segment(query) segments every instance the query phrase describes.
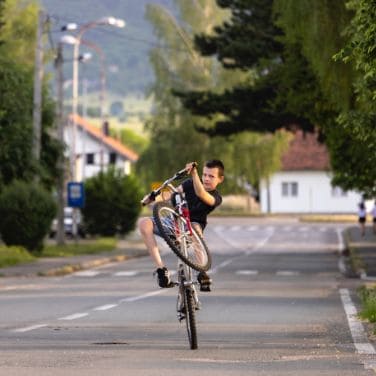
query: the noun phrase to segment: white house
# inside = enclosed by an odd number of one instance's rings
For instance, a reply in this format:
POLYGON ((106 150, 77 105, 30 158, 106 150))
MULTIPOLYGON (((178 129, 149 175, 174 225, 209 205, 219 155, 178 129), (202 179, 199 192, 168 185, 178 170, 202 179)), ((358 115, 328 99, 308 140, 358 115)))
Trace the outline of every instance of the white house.
POLYGON ((357 206, 361 199, 361 195, 353 191, 344 192, 338 187, 331 186, 331 176, 328 151, 325 145, 321 144, 317 141, 316 135, 298 130, 291 141, 288 149, 282 157, 281 164, 281 170, 272 175, 268 180, 263 180, 260 185, 260 198, 261 212, 266 213, 353 213, 357 211, 357 206))
POLYGON ((75 140, 76 160, 76 181, 82 181, 97 174, 102 170, 106 170, 110 166, 120 169, 126 174, 131 173, 131 165, 137 161, 139 157, 137 153, 96 127, 80 116, 76 115, 70 117, 69 125, 65 127, 64 134, 64 140, 68 147, 70 155, 72 158, 73 139, 75 140), (76 132, 74 132, 73 121, 76 121, 76 132))

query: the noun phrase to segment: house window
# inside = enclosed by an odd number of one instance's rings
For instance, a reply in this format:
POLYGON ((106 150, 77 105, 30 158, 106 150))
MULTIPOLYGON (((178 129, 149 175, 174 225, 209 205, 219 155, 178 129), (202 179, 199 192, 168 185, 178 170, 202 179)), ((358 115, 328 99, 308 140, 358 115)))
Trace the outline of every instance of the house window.
POLYGON ((110 152, 109 159, 109 163, 111 164, 115 164, 117 159, 117 154, 113 152, 111 154, 110 152))
POLYGON ((296 182, 282 182, 282 196, 285 197, 297 197, 298 195, 298 183, 296 182))
POLYGON ((89 153, 87 154, 86 155, 86 164, 89 165, 93 165, 94 163, 94 153, 89 153))
POLYGON ((345 191, 341 188, 337 186, 333 186, 335 187, 332 187, 332 197, 345 197, 347 196, 347 192, 345 191))

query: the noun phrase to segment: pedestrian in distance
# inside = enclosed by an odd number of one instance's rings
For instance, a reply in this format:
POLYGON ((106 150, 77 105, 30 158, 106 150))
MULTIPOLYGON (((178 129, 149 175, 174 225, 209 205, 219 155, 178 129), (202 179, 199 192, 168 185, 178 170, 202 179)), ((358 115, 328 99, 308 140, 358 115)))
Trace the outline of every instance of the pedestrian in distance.
POLYGON ((371 211, 371 213, 373 220, 373 233, 376 234, 376 201, 375 199, 374 205, 371 211))
POLYGON ((365 205, 363 201, 359 204, 358 213, 358 221, 360 226, 361 234, 362 238, 365 234, 365 230, 366 218, 366 214, 367 216, 365 205))
MULTIPOLYGON (((209 160, 204 165, 201 180, 196 167, 197 163, 191 162, 186 164, 186 168, 187 174, 191 176, 176 188, 181 192, 184 192, 188 205, 192 224, 197 232, 202 236, 205 227, 207 223, 207 215, 222 203, 222 198, 217 190, 217 186, 224 181, 224 164, 219 160, 209 160)), ((155 272, 157 276, 159 286, 163 288, 174 286, 170 279, 170 275, 161 257, 155 237, 155 235, 159 235, 157 227, 152 217, 143 217, 138 222, 138 227, 147 248, 154 263, 157 268, 155 272)), ((197 277, 201 291, 210 291, 211 280, 207 273, 201 271, 197 277)), ((170 193, 167 193, 161 198, 166 201, 171 199, 170 193)), ((146 195, 143 200, 147 199, 146 195)))

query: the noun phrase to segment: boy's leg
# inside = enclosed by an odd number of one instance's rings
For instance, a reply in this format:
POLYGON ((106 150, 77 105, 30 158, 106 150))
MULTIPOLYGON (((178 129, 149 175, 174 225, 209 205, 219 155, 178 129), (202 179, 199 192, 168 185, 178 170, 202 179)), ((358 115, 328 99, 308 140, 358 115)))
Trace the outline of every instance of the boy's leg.
POLYGON ((138 223, 138 227, 142 236, 146 246, 157 268, 157 269, 153 274, 157 274, 158 282, 159 286, 163 288, 169 287, 173 287, 175 285, 171 282, 168 270, 164 265, 162 260, 160 254, 154 233, 154 225, 153 221, 149 218, 145 217, 140 219, 138 223))
MULTIPOLYGON (((198 276, 197 277, 198 281, 200 284, 200 291, 206 292, 210 292, 211 291, 211 287, 212 281, 209 275, 205 272, 199 272, 198 276)), ((192 225, 196 231, 200 236, 201 237, 203 237, 203 232, 201 226, 197 223, 192 223, 192 225)), ((196 256, 197 258, 199 263, 203 262, 204 255, 201 254, 201 247, 199 251, 198 248, 196 252, 196 256)))
POLYGON ((153 222, 150 218, 146 217, 140 219, 138 223, 138 227, 139 229, 145 244, 157 268, 163 268, 164 266, 162 259, 161 260, 159 249, 155 237, 153 230, 154 230, 154 226, 153 222))

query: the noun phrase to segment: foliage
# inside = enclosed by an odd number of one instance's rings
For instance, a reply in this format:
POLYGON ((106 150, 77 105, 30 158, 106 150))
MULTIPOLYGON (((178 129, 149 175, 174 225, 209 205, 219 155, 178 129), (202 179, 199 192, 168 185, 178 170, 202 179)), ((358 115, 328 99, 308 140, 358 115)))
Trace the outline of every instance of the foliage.
POLYGON ((358 292, 360 296, 362 305, 362 309, 360 313, 360 317, 367 320, 372 323, 376 323, 376 287, 368 287, 362 286, 364 287, 360 288, 358 292))
POLYGON ((88 232, 95 235, 111 236, 118 234, 124 235, 133 230, 141 208, 139 203, 142 196, 142 192, 139 184, 134 176, 125 176, 121 171, 114 169, 109 169, 108 171, 99 173, 98 175, 86 180, 85 184, 86 198, 85 205, 82 211, 84 217, 84 221, 88 232))
MULTIPOLYGON (((140 154, 147 148, 148 144, 148 140, 145 138, 129 129, 121 129, 120 132, 120 141, 125 145, 126 145, 135 151, 140 154)), ((113 129, 110 130, 112 136, 117 136, 118 132, 119 131, 113 131, 113 129)))
POLYGON ((207 127, 200 127, 200 130, 210 135, 228 135, 247 130, 258 132, 273 132, 281 127, 299 123, 304 130, 312 131, 314 126, 302 108, 311 106, 310 100, 317 95, 317 91, 308 91, 314 85, 310 81, 300 89, 304 94, 300 102, 295 100, 294 106, 286 106, 286 88, 299 87, 298 78, 305 77, 311 79, 312 75, 307 65, 295 49, 285 47, 281 40, 282 31, 274 25, 272 15, 273 0, 239 0, 231 1, 217 0, 219 5, 232 11, 230 21, 214 28, 214 35, 198 34, 195 39, 196 46, 203 56, 215 56, 227 70, 241 69, 248 73, 248 79, 219 92, 212 90, 191 90, 187 87, 177 94, 182 100, 183 105, 195 115, 212 118, 213 122, 207 127), (288 63, 295 62, 296 58, 305 64, 300 65, 288 63), (298 106, 298 111, 292 112, 298 106))
POLYGON ((342 109, 337 121, 342 134, 336 133, 344 147, 340 149, 340 145, 335 141, 332 153, 333 162, 336 166, 334 178, 342 185, 352 189, 356 189, 371 197, 376 195, 376 156, 375 152, 376 142, 375 122, 376 118, 375 100, 376 96, 376 65, 375 61, 376 47, 375 43, 376 33, 375 23, 376 19, 376 11, 373 0, 353 0, 347 2, 348 8, 355 13, 346 32, 348 39, 347 43, 341 51, 334 58, 347 63, 354 68, 356 75, 353 81, 354 95, 355 100, 351 109, 342 109), (351 154, 351 162, 347 159, 351 154))
POLYGON ((15 265, 21 263, 30 262, 36 259, 35 258, 35 257, 22 247, 10 246, 12 247, 0 246, 0 268, 2 268, 15 265))
MULTIPOLYGON (((179 17, 175 18, 166 9, 156 6, 149 6, 147 14, 154 27, 156 34, 162 42, 172 48, 181 48, 182 44, 189 54, 189 59, 169 49, 152 51, 151 58, 157 80, 151 88, 156 103, 152 119, 147 124, 151 137, 149 147, 142 155, 138 164, 138 172, 148 184, 155 181, 162 181, 184 166, 187 161, 196 160, 201 167, 205 160, 215 158, 223 159, 226 167, 226 179, 220 191, 225 192, 244 192, 246 184, 258 185, 258 180, 278 165, 273 161, 279 157, 278 141, 270 135, 264 136, 245 132, 237 137, 208 137, 207 133, 197 132, 197 129, 211 129, 214 122, 219 123, 226 120, 214 113, 210 119, 193 115, 182 106, 179 97, 186 90, 211 90, 216 101, 221 95, 225 96, 234 85, 245 85, 254 82, 255 75, 251 72, 243 72, 239 69, 229 72, 213 59, 199 56, 194 49, 194 33, 213 33, 218 23, 228 19, 229 12, 218 8, 214 1, 177 1, 179 17), (260 153, 260 146, 265 144, 262 140, 268 145, 264 153, 260 153), (265 156, 261 162, 261 155, 265 156)), ((231 109, 224 98, 215 104, 226 111, 238 112, 237 104, 231 103, 231 109)), ((249 97, 244 96, 241 106, 249 106, 249 97)), ((253 121, 253 114, 248 111, 247 121, 253 121)), ((239 97, 243 96, 242 86, 236 91, 239 97)))
POLYGON ((43 247, 43 240, 49 231, 51 223, 56 213, 56 206, 54 200, 51 195, 40 186, 19 181, 15 181, 3 189, 4 190, 0 196, 0 231, 2 239, 6 245, 17 245, 22 246, 31 252, 40 253, 43 247))
POLYGON ((34 60, 36 17, 37 9, 35 5, 29 2, 21 3, 15 0, 5 0, 4 9, 0 8, 0 17, 3 21, 0 49, 0 179, 0 190, 3 185, 8 184, 15 179, 30 180, 37 174, 45 186, 50 187, 54 185, 54 181, 57 174, 56 167, 56 161, 61 150, 61 144, 51 137, 50 132, 54 118, 54 105, 45 86, 43 92, 42 122, 41 159, 39 163, 32 158, 32 124, 33 102, 33 64, 34 60))

